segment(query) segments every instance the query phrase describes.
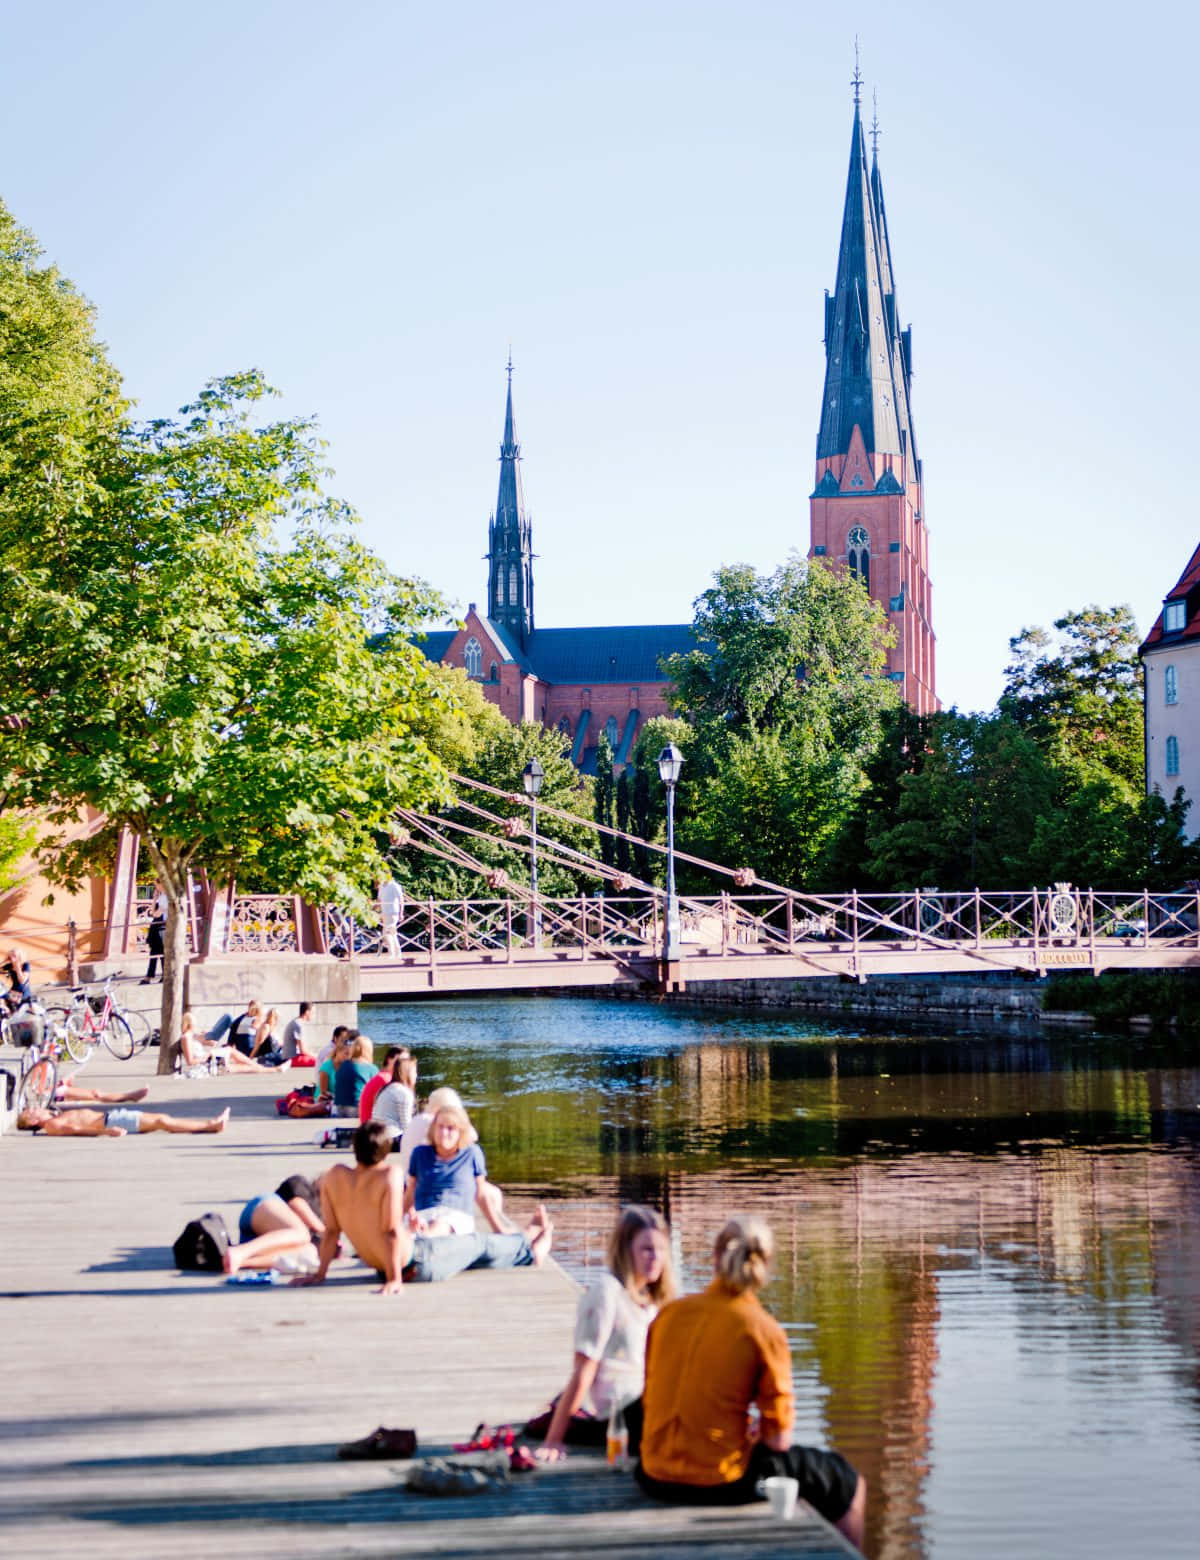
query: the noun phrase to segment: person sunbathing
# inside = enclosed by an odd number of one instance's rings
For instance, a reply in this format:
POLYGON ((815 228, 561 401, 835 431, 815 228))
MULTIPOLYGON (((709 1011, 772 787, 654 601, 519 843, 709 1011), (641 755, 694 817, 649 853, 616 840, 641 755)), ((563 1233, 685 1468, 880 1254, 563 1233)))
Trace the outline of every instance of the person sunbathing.
POLYGON ((140 1102, 148 1096, 149 1088, 143 1087, 124 1092, 103 1092, 74 1083, 75 1074, 69 1074, 59 1079, 55 1087, 54 1099, 57 1104, 91 1103, 114 1104, 131 1104, 140 1102))
POLYGON ((541 1266, 549 1252, 554 1226, 540 1205, 525 1233, 431 1237, 416 1234, 404 1217, 402 1175, 397 1163, 389 1161, 392 1138, 383 1122, 371 1121, 356 1128, 353 1140, 355 1166, 333 1165, 321 1179, 321 1216, 326 1229, 320 1243, 318 1272, 295 1279, 296 1284, 318 1284, 324 1281, 344 1233, 360 1258, 380 1274, 382 1294, 398 1294, 405 1282, 441 1281, 469 1268, 541 1266))
POLYGON ((17 1117, 17 1126, 21 1129, 52 1136, 111 1137, 158 1132, 185 1134, 214 1134, 224 1132, 231 1112, 228 1107, 217 1116, 206 1120, 179 1118, 163 1113, 134 1110, 123 1106, 103 1111, 71 1107, 60 1114, 48 1109, 26 1110, 17 1117))
POLYGON ((284 1256, 303 1251, 311 1251, 313 1238, 324 1234, 324 1225, 320 1216, 319 1176, 316 1184, 300 1174, 287 1177, 271 1194, 253 1198, 244 1205, 239 1218, 239 1241, 226 1250, 223 1261, 225 1274, 233 1275, 245 1269, 271 1268, 284 1256))

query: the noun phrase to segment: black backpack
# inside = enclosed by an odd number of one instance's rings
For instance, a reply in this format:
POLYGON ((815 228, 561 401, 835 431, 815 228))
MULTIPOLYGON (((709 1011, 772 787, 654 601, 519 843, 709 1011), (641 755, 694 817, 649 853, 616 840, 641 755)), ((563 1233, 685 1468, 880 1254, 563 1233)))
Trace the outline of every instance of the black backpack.
POLYGON ((189 1222, 173 1245, 173 1253, 176 1266, 182 1271, 222 1271, 224 1255, 232 1242, 222 1214, 210 1211, 189 1222))

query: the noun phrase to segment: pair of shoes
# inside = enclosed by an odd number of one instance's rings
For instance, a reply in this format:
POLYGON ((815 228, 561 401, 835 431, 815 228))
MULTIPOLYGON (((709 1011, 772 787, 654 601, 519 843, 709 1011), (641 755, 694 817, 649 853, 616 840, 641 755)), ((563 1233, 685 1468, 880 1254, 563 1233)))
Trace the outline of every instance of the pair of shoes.
POLYGON ((511 1452, 515 1439, 515 1431, 511 1425, 492 1427, 481 1422, 476 1428, 470 1441, 454 1444, 452 1448, 455 1452, 467 1452, 501 1450, 511 1452))
POLYGON ((345 1460, 364 1460, 389 1458, 410 1459, 414 1456, 417 1446, 416 1432, 411 1429, 395 1429, 381 1426, 367 1436, 358 1441, 345 1444, 337 1448, 336 1457, 345 1460))
POLYGON ((412 1492, 439 1495, 474 1495, 505 1489, 508 1485, 508 1473, 505 1467, 488 1468, 470 1465, 440 1458, 430 1458, 418 1463, 407 1472, 404 1482, 405 1488, 412 1492))

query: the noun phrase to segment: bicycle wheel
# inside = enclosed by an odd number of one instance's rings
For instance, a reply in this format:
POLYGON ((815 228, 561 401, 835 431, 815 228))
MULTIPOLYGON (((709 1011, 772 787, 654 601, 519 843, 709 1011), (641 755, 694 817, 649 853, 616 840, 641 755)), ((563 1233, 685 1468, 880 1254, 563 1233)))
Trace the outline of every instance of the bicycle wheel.
POLYGON ((128 1060, 134 1055, 134 1038, 128 1022, 118 1014, 112 1013, 102 1034, 103 1042, 114 1057, 121 1060, 128 1060))
POLYGON ((131 1032, 135 1049, 140 1051, 148 1047, 150 1043, 152 1032, 150 1021, 144 1014, 134 1010, 122 1008, 117 1012, 117 1016, 124 1020, 131 1032))
POLYGON ((43 1058, 34 1062, 23 1075, 18 1096, 18 1113, 27 1110, 45 1110, 53 1103, 57 1079, 57 1069, 53 1061, 43 1058))
POLYGON ((63 1031, 63 1041, 69 1054, 74 1061, 80 1064, 86 1063, 92 1055, 97 1043, 94 1029, 89 1027, 87 1014, 78 1008, 68 1012, 63 1031))

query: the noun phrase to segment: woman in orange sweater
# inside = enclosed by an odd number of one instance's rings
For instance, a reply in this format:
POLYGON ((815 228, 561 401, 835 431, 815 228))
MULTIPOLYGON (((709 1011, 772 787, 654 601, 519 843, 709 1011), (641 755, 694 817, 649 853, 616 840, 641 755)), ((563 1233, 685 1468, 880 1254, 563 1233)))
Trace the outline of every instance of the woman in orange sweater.
POLYGON ((704 1292, 667 1305, 651 1326, 647 1343, 641 1458, 635 1473, 644 1491, 660 1500, 691 1504, 741 1504, 760 1499, 759 1481, 779 1475, 797 1479, 800 1495, 858 1547, 862 1548, 866 1495, 866 1483, 842 1455, 790 1444, 795 1415, 790 1352, 784 1332, 762 1306, 756 1294, 767 1281, 774 1244, 769 1229, 758 1219, 730 1219, 718 1234, 714 1248, 714 1279, 704 1292), (757 1432, 751 1427, 750 1406, 757 1405, 761 1422, 757 1432))

